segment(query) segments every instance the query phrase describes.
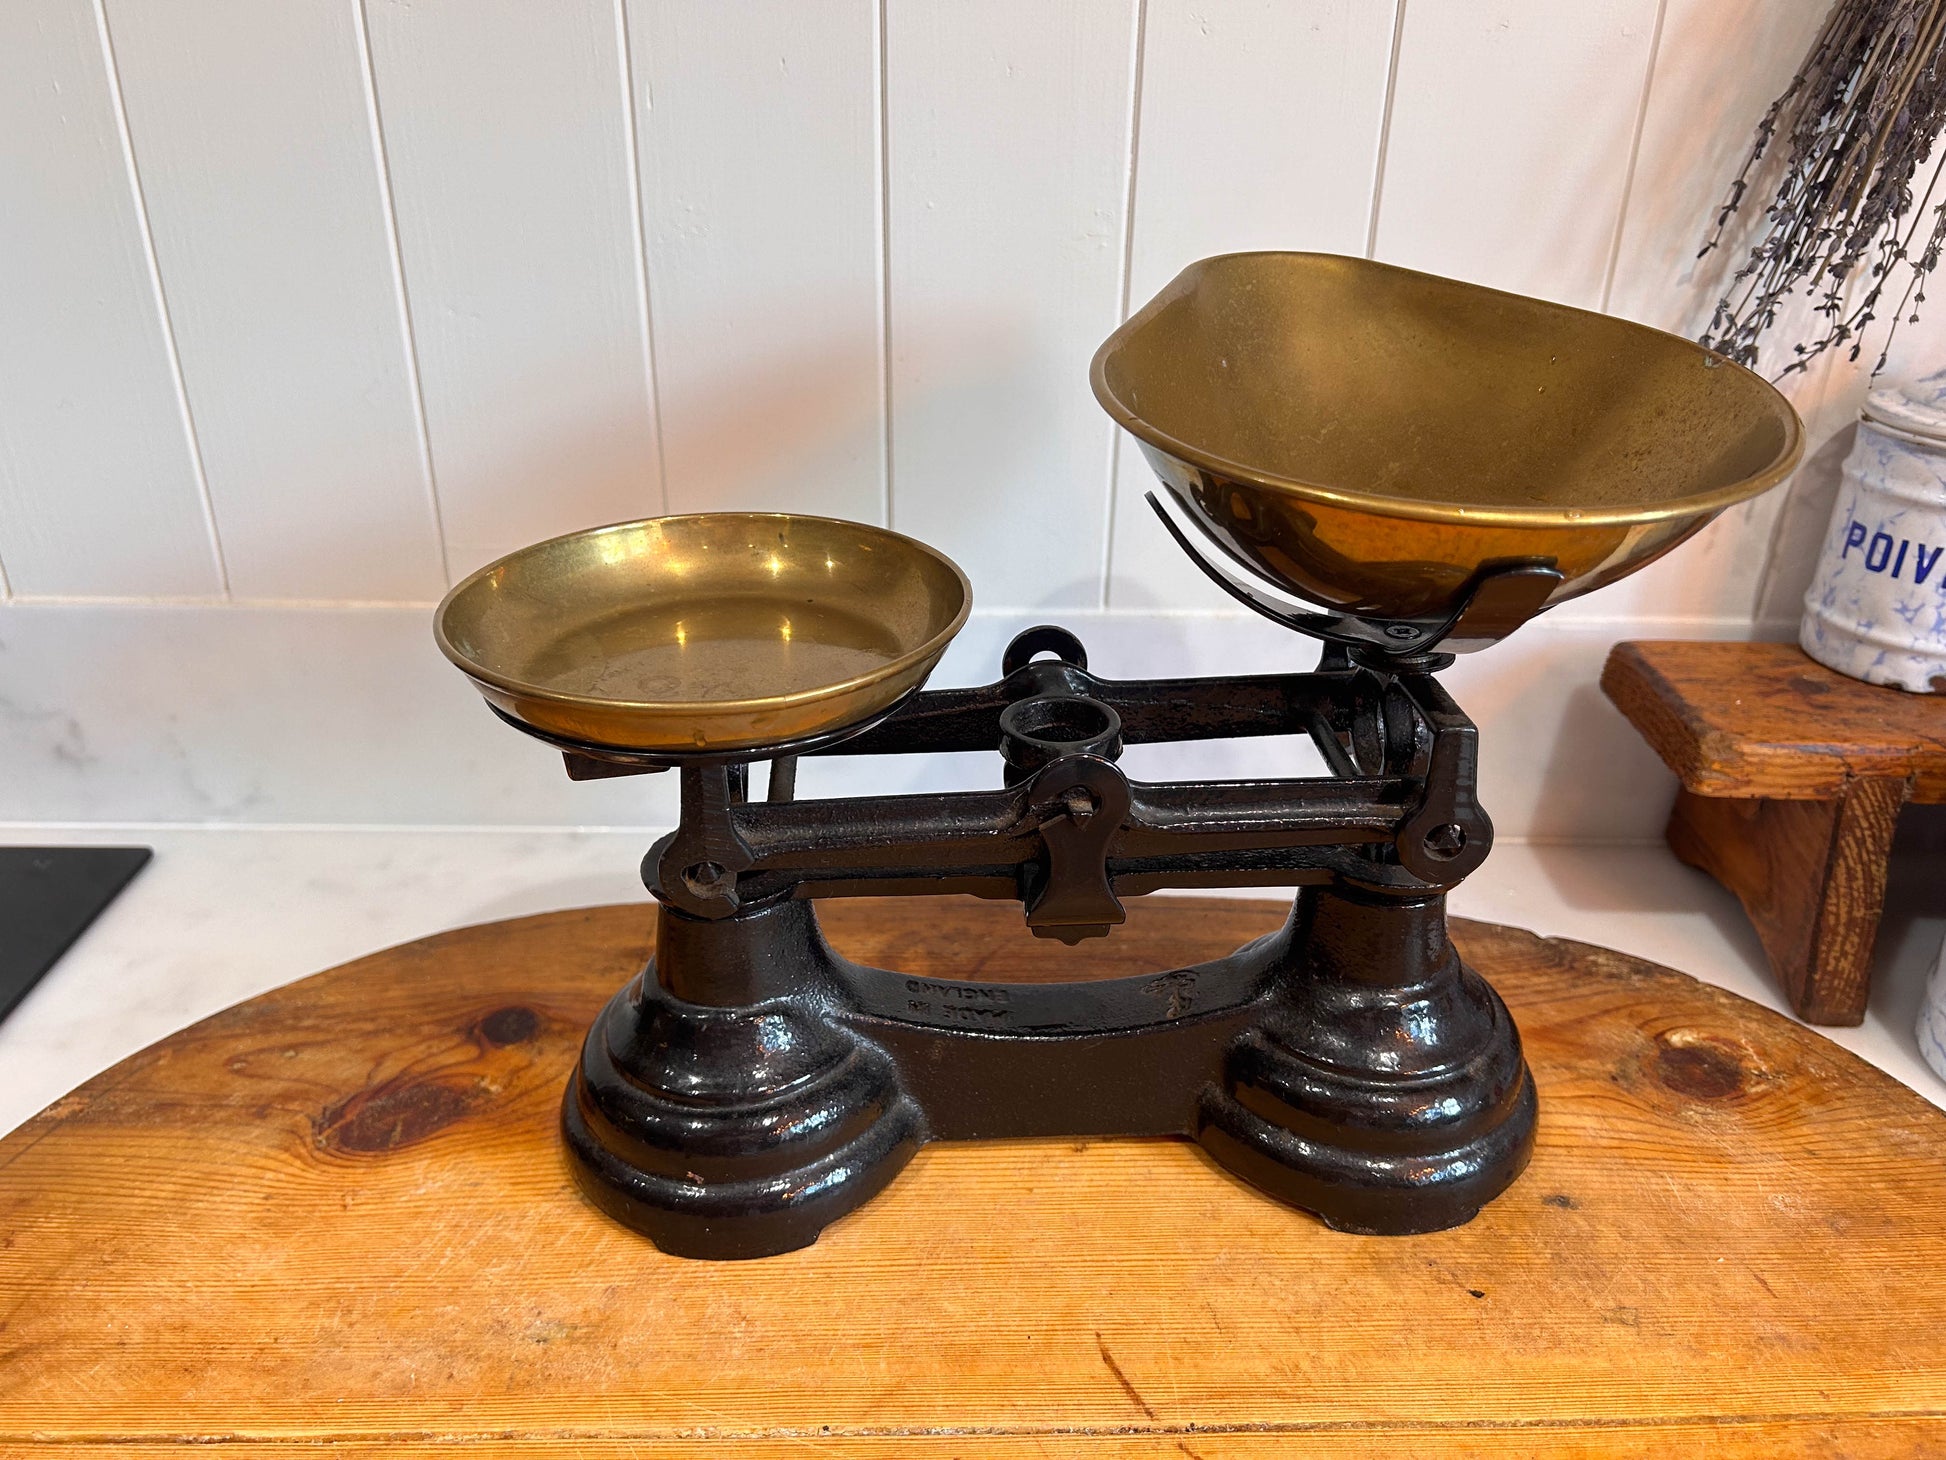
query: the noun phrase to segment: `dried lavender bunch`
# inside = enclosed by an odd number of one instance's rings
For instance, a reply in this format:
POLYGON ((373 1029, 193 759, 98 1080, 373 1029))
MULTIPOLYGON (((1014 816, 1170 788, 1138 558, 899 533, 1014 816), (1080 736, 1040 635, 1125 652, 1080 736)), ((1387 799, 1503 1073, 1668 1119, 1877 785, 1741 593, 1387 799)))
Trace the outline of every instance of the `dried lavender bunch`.
MULTIPOLYGON (((1821 338, 1794 344, 1794 358, 1777 376, 1801 371, 1827 349, 1847 344, 1852 361, 1861 355, 1864 334, 1890 290, 1897 290, 1891 328, 1916 319, 1925 283, 1946 244, 1946 196, 1934 203, 1946 154, 1931 166, 1924 193, 1914 204, 1913 183, 1946 123, 1946 0, 1838 0, 1799 72, 1759 125, 1752 149, 1701 252, 1705 255, 1722 244, 1726 227, 1747 202, 1759 164, 1781 136, 1788 149, 1774 195, 1765 210, 1766 230, 1731 281, 1700 343, 1754 368, 1762 335, 1775 324, 1783 301, 1803 288, 1830 324, 1821 338), (1917 254, 1912 250, 1920 225, 1930 215, 1931 229, 1917 254), (1859 269, 1865 269, 1863 296, 1849 301, 1859 269)), ((1873 369, 1883 368, 1890 345, 1890 333, 1873 369)))

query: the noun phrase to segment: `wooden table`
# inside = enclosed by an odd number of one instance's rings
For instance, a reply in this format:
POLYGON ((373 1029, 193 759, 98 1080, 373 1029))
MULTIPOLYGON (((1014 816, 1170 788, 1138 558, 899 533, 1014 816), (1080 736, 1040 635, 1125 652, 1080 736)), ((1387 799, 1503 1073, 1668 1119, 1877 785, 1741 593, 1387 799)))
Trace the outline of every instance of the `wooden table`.
MULTIPOLYGON (((1917 1454, 1946 1454, 1946 1116, 1811 1031, 1685 976, 1598 949, 1480 924, 1457 926, 1462 950, 1499 985, 1522 1025, 1543 1100, 1538 1150, 1526 1176, 1468 1227, 1413 1239, 1348 1237, 1255 1195, 1180 1142, 1063 1140, 927 1148, 881 1198, 803 1251, 751 1264, 668 1259, 582 1203, 571 1188, 555 1133, 557 1099, 586 1022, 645 958, 651 916, 627 907, 560 913, 445 934, 325 973, 234 1008, 130 1058, 0 1142, 0 1454, 93 1457, 112 1454, 673 1457, 1146 1457, 1917 1454)), ((1214 954, 1275 925, 1279 904, 1143 899, 1115 938, 1065 951, 1026 937, 1016 908, 947 900, 825 903, 835 943, 930 976, 1116 975, 1214 954)))
POLYGON ((1682 782, 1666 835, 1675 853, 1733 890, 1746 910, 1794 1009, 1809 1022, 1853 1026, 1863 1019, 1895 825, 1902 805, 1946 803, 1946 695, 1921 695, 1851 679, 1817 664, 1793 644, 1653 640, 1616 644, 1603 671, 1601 686, 1682 782))

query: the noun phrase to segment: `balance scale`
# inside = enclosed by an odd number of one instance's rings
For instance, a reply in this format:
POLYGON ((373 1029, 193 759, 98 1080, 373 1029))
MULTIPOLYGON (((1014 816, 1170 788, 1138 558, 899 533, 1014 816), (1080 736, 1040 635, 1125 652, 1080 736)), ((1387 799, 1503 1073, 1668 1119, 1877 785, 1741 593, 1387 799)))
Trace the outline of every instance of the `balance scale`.
POLYGON ((1138 442, 1165 490, 1149 499, 1178 543, 1219 588, 1325 647, 1312 672, 1116 681, 1092 671, 1082 642, 1060 627, 1029 628, 1007 647, 994 682, 970 689, 922 687, 971 607, 965 574, 932 547, 878 527, 805 515, 722 513, 652 519, 573 533, 516 552, 465 579, 438 608, 436 638, 505 722, 560 749, 575 779, 676 771, 680 825, 647 853, 642 874, 659 905, 655 957, 592 1026, 563 1102, 562 1128, 578 1181, 591 1200, 671 1254, 746 1259, 796 1250, 882 1189, 927 1140, 1181 1134, 1257 1189, 1349 1233, 1413 1234, 1462 1224, 1518 1177, 1533 1144, 1537 1098, 1509 1012, 1447 938, 1445 895, 1487 857, 1493 828, 1476 798, 1477 731, 1435 678, 1457 654, 1500 641, 1541 610, 1632 573, 1791 471, 1802 433, 1790 404, 1756 375, 1685 340, 1624 321, 1349 257, 1257 252, 1197 262, 1107 339, 1091 366, 1097 400, 1138 442), (1128 898, 1164 887, 1295 886, 1283 928, 1215 961, 1108 981, 1022 985, 919 978, 846 960, 822 937, 820 898, 951 893, 1018 901, 1033 933, 1069 943, 1113 933, 1128 898), (1330 774, 1241 781, 1134 782, 1117 765, 1125 745, 1308 734, 1330 774), (996 752, 997 785, 946 793, 797 800, 801 756, 996 752))

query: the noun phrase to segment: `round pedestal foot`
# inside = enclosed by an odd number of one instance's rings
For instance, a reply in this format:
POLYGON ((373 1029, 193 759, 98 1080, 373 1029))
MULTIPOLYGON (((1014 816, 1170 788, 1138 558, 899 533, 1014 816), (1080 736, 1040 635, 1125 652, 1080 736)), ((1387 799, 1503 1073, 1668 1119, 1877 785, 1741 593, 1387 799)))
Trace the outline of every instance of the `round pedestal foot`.
MULTIPOLYGON (((1201 1142, 1219 1162, 1264 1192, 1289 1205, 1313 1212, 1335 1230, 1366 1234, 1401 1235, 1441 1230, 1466 1223, 1518 1176, 1531 1154, 1536 1115, 1535 1088, 1525 1072, 1493 1109, 1477 1112, 1487 1125, 1465 1139, 1455 1130, 1419 1132, 1419 1139, 1401 1140, 1401 1131, 1369 1116, 1398 1092, 1317 1071, 1298 1072, 1287 1053, 1263 1048, 1253 1056, 1261 1067, 1232 1093, 1212 1091, 1204 1103, 1201 1142), (1320 1112, 1362 1106, 1368 1114, 1331 1116, 1320 1112)), ((1442 1102, 1443 1095, 1428 1094, 1429 1103, 1442 1102)))
POLYGON ((686 1003, 659 986, 652 970, 612 1001, 591 1029, 563 1104, 563 1130, 578 1183, 590 1200, 673 1255, 720 1260, 769 1256, 812 1244, 825 1226, 869 1200, 903 1167, 924 1136, 919 1111, 897 1086, 889 1062, 876 1049, 811 1008, 781 1002, 728 1008, 686 1003))
POLYGON ((1216 1160, 1268 1194, 1350 1232, 1391 1235, 1435 1231, 1465 1223, 1518 1176, 1531 1154, 1538 1104, 1514 1024, 1494 990, 1462 963, 1446 936, 1442 898, 1409 901, 1334 889, 1305 892, 1297 909, 1306 963, 1279 992, 1266 1020, 1239 1037, 1227 1055, 1221 1083, 1205 1092, 1197 1136, 1216 1160))

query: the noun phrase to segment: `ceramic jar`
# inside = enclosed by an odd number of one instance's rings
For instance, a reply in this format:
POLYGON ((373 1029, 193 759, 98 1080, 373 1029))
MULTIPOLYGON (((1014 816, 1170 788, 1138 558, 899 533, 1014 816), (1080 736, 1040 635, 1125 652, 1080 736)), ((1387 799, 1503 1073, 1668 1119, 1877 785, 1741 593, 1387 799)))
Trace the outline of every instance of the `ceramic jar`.
POLYGON ((1903 385, 1874 391, 1867 400, 1854 448, 1844 463, 1842 481, 1817 573, 1806 596, 1799 642, 1808 655, 1835 670, 1872 683, 1897 686, 1915 692, 1946 692, 1946 370, 1903 385))
POLYGON ((1946 941, 1943 941, 1938 962, 1931 977, 1917 1022, 1917 1043, 1926 1062, 1942 1079, 1946 1081, 1946 941))

